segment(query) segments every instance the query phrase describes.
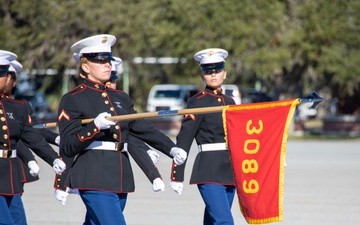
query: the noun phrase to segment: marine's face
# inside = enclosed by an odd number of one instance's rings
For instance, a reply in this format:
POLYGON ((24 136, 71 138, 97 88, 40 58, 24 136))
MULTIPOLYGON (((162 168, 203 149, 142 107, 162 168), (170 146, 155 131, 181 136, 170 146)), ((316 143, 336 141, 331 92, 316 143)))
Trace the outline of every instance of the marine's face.
POLYGON ((5 90, 5 88, 7 81, 7 73, 3 74, 0 74, 0 93, 3 94, 5 90))
POLYGON ((4 92, 5 95, 10 96, 13 94, 12 92, 16 85, 16 81, 15 83, 14 79, 12 79, 11 74, 8 74, 7 77, 7 79, 5 83, 4 92))
POLYGON ((202 75, 201 73, 202 78, 205 82, 207 86, 214 88, 220 88, 226 78, 226 71, 223 69, 219 70, 212 70, 202 71, 202 75))
POLYGON ((87 62, 82 64, 82 67, 85 73, 86 72, 88 75, 88 79, 98 82, 104 83, 110 79, 111 71, 111 64, 110 60, 88 61, 87 62))

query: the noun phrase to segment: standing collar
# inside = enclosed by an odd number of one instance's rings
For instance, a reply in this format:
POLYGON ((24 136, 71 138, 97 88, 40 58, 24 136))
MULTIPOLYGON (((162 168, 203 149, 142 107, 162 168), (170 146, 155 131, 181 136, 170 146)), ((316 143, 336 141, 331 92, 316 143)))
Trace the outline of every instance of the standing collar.
POLYGON ((102 91, 106 89, 106 85, 103 84, 98 82, 95 82, 87 78, 84 78, 84 82, 83 82, 85 85, 90 87, 93 88, 97 89, 102 91))
POLYGON ((206 91, 214 94, 222 95, 222 90, 223 89, 219 88, 218 89, 207 86, 205 88, 206 91))

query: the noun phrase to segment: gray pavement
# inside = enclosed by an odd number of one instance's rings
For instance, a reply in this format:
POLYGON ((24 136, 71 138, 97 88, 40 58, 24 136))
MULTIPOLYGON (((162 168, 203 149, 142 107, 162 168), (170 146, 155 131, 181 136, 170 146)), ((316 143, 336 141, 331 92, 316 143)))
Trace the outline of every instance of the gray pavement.
MULTIPOLYGON (((305 141, 295 140, 289 140, 287 146, 284 199, 284 221, 280 224, 287 225, 360 225, 360 140, 319 141, 309 140, 305 141)), ((128 225, 195 225, 202 224, 204 205, 196 187, 192 185, 188 185, 189 177, 196 152, 195 145, 193 145, 186 171, 187 175, 182 196, 178 196, 169 186, 170 168, 171 160, 162 154, 158 167, 162 174, 166 185, 165 192, 154 193, 150 183, 137 165, 133 163, 136 185, 136 192, 128 195, 128 201, 124 213, 128 225)), ((77 225, 82 224, 85 213, 85 208, 78 195, 70 195, 64 207, 53 196, 53 188, 54 174, 50 166, 39 160, 41 169, 39 181, 25 185, 25 191, 23 199, 29 225, 77 225)), ((237 199, 235 199, 232 210, 236 224, 247 224, 240 212, 237 199)))

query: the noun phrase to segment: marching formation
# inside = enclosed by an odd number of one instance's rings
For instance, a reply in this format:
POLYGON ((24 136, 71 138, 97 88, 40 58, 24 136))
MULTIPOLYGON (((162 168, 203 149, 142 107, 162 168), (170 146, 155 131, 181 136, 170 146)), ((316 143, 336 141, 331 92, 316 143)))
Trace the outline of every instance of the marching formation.
MULTIPOLYGON (((130 155, 147 176, 155 192, 164 191, 165 184, 161 175, 156 166, 159 156, 150 146, 173 159, 173 164, 168 166, 171 171, 171 187, 178 195, 182 193, 186 160, 192 143, 195 138, 199 151, 194 163, 190 183, 196 185, 205 204, 203 224, 234 224, 231 208, 235 192, 235 186, 228 148, 226 143, 221 112, 195 115, 189 114, 184 116, 181 128, 175 143, 145 119, 119 121, 107 120, 108 117, 137 113, 132 100, 126 92, 116 89, 116 66, 122 63, 121 59, 112 55, 111 48, 116 41, 116 37, 108 34, 101 34, 82 39, 71 46, 72 55, 78 64, 82 83, 62 96, 58 109, 58 122, 59 134, 43 129, 33 129, 37 121, 28 102, 13 99, 12 95, 16 84, 16 75, 22 70, 22 66, 17 60, 17 54, 0 49, 0 122, 2 128, 0 132, 0 224, 13 225, 27 225, 25 212, 21 199, 24 183, 38 179, 39 168, 32 152, 52 166, 55 173, 55 198, 65 205, 68 194, 74 193, 79 195, 87 209, 83 224, 90 225, 127 224, 123 212, 125 208, 128 195, 136 189, 130 161, 130 155), (59 152, 54 151, 50 144, 59 145, 59 152), (82 119, 95 118, 91 122, 83 124, 82 119)), ((221 86, 226 78, 225 62, 228 52, 218 48, 210 48, 198 52, 193 56, 200 66, 200 77, 206 85, 204 89, 190 98, 188 102, 188 108, 234 105, 234 100, 222 93, 221 86)))

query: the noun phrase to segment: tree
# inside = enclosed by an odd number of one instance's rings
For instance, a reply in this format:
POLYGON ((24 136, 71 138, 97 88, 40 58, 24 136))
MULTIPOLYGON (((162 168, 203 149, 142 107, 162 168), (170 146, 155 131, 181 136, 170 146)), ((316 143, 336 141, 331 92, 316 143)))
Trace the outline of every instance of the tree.
POLYGON ((332 1, 323 0, 317 1, 303 0, 305 1, 288 0, 287 3, 289 23, 287 33, 282 40, 287 42, 287 47, 292 54, 292 56, 284 66, 283 73, 285 84, 292 83, 288 80, 294 78, 301 82, 303 92, 308 92, 312 90, 320 91, 328 97, 337 97, 349 100, 353 106, 348 109, 339 109, 346 113, 353 113, 359 105, 351 99, 360 97, 360 80, 359 78, 360 70, 356 65, 360 64, 359 39, 359 22, 360 2, 352 0, 342 1, 338 0, 332 1))
MULTIPOLYGON (((360 98, 359 82, 359 30, 360 2, 356 0, 270 0, 266 1, 236 0, 192 0, 186 1, 164 0, 149 1, 133 0, 109 1, 89 1, 85 0, 69 1, 42 0, 28 1, 1 0, 0 17, 0 48, 17 53, 25 68, 32 69, 56 69, 59 73, 53 77, 44 76, 43 91, 54 100, 54 111, 62 94, 62 88, 59 84, 63 82, 66 69, 77 69, 69 47, 77 41, 88 36, 103 33, 109 33, 117 36, 117 41, 113 48, 113 54, 123 59, 130 67, 130 95, 141 108, 145 106, 147 95, 152 85, 160 83, 189 83, 202 85, 198 77, 199 71, 197 63, 193 58, 194 53, 205 48, 214 47, 224 48, 230 52, 226 62, 226 68, 229 75, 226 82, 253 88, 256 82, 261 81, 263 86, 277 98, 301 97, 311 90, 317 90, 328 98, 335 97, 352 100, 344 113, 353 113, 359 105, 358 101, 353 101, 360 98), (132 58, 139 57, 170 57, 187 58, 187 63, 164 65, 133 64, 132 58)), ((74 75, 70 80, 69 90, 78 83, 78 78, 74 75)))

